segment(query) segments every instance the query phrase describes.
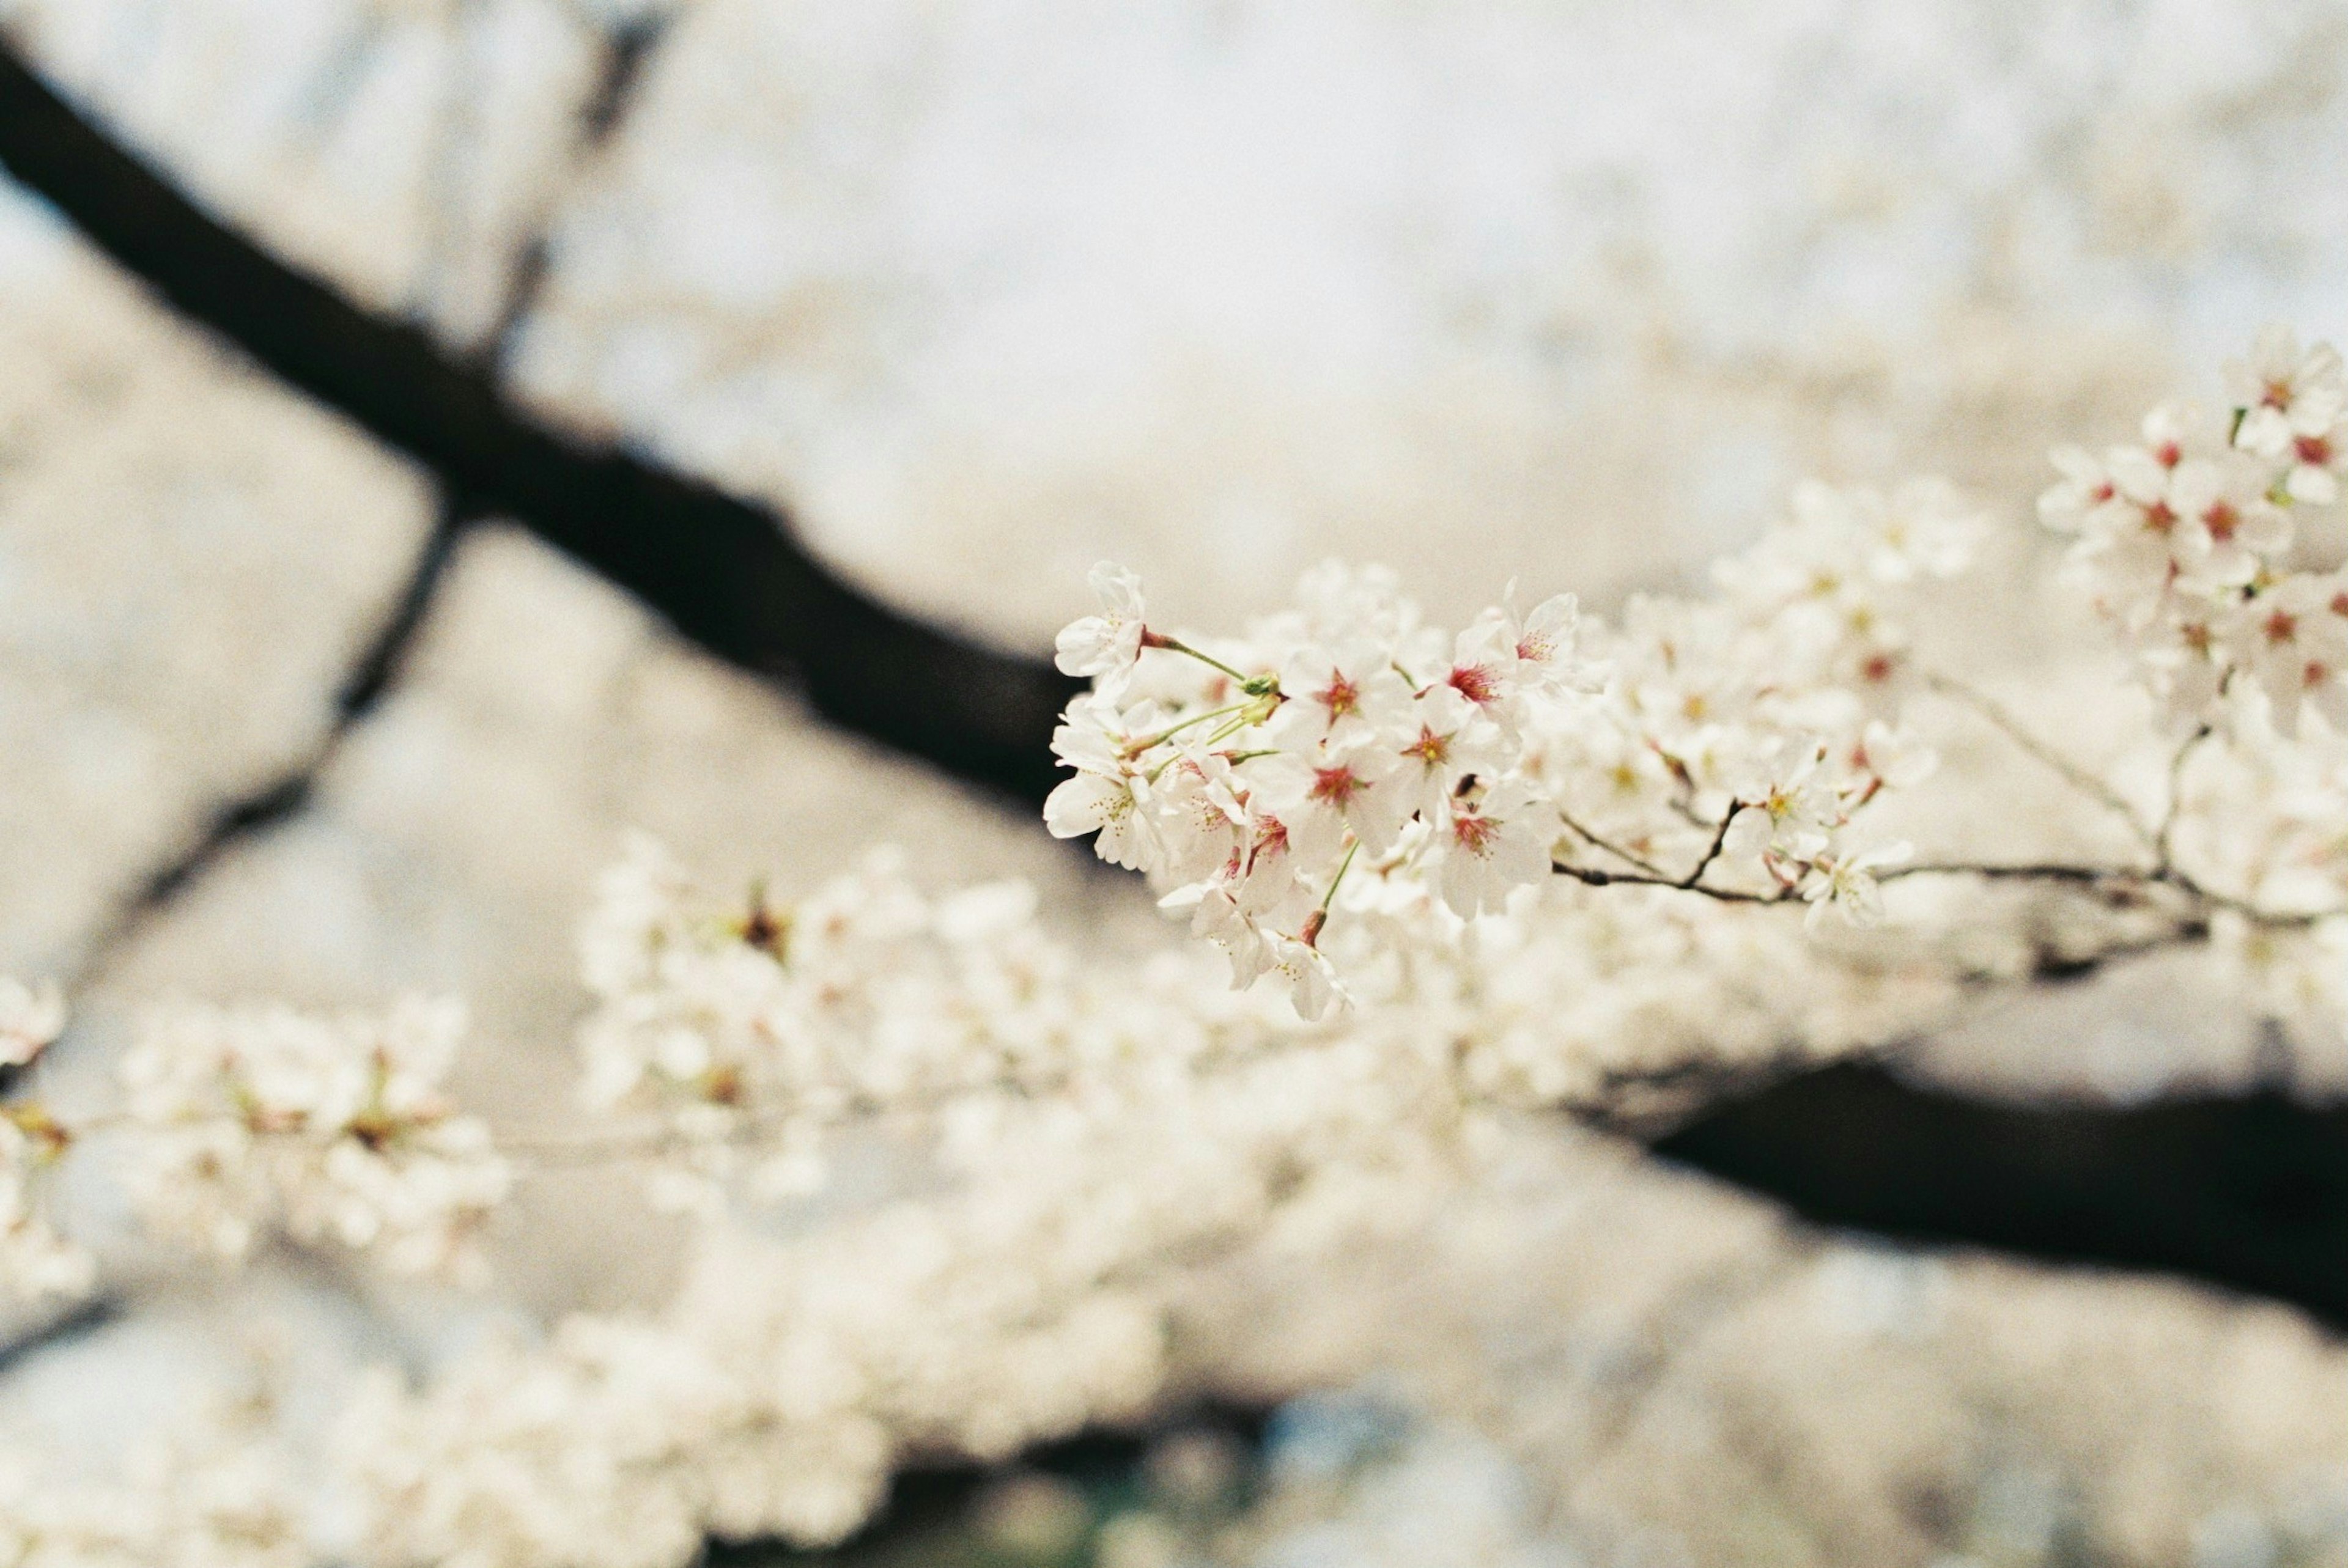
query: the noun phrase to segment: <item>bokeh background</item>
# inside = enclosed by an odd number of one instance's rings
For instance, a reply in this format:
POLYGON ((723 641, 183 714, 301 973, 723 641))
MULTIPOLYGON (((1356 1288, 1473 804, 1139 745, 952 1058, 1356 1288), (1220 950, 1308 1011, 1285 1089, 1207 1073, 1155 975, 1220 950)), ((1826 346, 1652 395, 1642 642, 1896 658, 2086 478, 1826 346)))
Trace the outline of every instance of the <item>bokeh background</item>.
MULTIPOLYGON (((1042 647, 1103 555, 1138 567, 1173 620, 1231 622, 1330 553, 1391 563, 1442 616, 1492 600, 1511 579, 1595 602, 1685 579, 1773 516, 1794 480, 1944 473, 2024 518, 2054 442, 2109 438, 2277 318, 2336 334, 2348 310, 2348 14, 2330 4, 1470 0, 6 0, 0 25, 25 58, 208 209, 374 313, 415 321, 555 426, 632 448, 774 507, 823 559, 895 605, 1012 648, 1042 647)), ((466 1092, 515 1115, 560 1106, 573 1019, 572 933, 592 875, 631 826, 653 829, 717 885, 809 886, 883 841, 918 845, 922 881, 1025 875, 1084 941, 1168 941, 1138 893, 1049 842, 1027 813, 821 723, 785 692, 699 654, 617 587, 494 518, 448 534, 434 477, 261 372, 119 273, 36 198, 0 189, 0 971, 74 980, 82 1004, 57 1070, 96 1081, 142 1000, 174 994, 346 1006, 418 988, 469 996, 482 1036, 466 1092), (406 610, 415 623, 383 691, 343 702, 355 667, 406 610), (213 836, 223 810, 267 797, 257 830, 213 836)), ((1430 1236, 1302 1280, 1260 1260, 1200 1285, 1192 1387, 1252 1410, 1292 1399, 1265 1450, 1340 1522, 1265 1538, 1262 1561, 1927 1563, 2348 1562, 2348 1348, 2301 1311, 2195 1284, 1807 1230, 1772 1204, 1592 1133, 1529 1156, 1521 1187, 1460 1199, 1430 1236)), ((0 1428, 102 1451, 260 1334, 325 1401, 386 1328, 327 1282, 287 1266, 230 1291, 135 1259, 111 1319, 0 1366, 0 1428)), ((2249 1048, 2127 981, 1986 1024, 1918 1068, 1975 1093, 2121 1103, 2247 1081, 2249 1048)), ((401 1334, 651 1297, 671 1263, 659 1225, 587 1178, 541 1198, 505 1246, 496 1302, 407 1302, 401 1334)), ((987 1552, 1025 1552, 1069 1497, 1024 1481, 983 1496, 987 1552)), ((1131 1486, 1179 1501, 1233 1440, 1190 1434, 1131 1486)), ((1162 1568, 1137 1527, 1123 1568, 1162 1568)))

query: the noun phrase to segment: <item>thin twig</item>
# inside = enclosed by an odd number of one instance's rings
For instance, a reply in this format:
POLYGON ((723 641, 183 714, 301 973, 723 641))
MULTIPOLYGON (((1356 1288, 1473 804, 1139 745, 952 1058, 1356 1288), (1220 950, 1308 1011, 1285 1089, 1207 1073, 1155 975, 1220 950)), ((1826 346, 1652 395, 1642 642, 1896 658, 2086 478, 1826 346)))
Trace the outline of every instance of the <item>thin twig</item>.
POLYGON ((1560 810, 1560 816, 1566 827, 1592 845, 1608 853, 1645 873, 1659 876, 1663 875, 1660 867, 1649 860, 1601 836, 1560 810))
POLYGON ((2155 836, 2154 848, 2158 864, 2165 868, 2173 866, 2172 839, 2182 804, 2181 782, 2185 768, 2196 749, 2213 733, 2212 726, 2205 723, 2182 743, 2171 758, 2168 773, 2168 791, 2163 815, 2155 836))
POLYGON ((1739 815, 1747 808, 1750 803, 1740 801, 1732 801, 1716 825, 1713 837, 1701 858, 1679 885, 1689 889, 1698 888, 1704 876, 1722 853, 1731 828, 1739 815))
POLYGON ((1960 680, 1927 671, 1922 677, 1931 690, 1967 707, 2006 736, 2019 749, 2051 770, 2127 824, 2140 841, 2158 854, 2155 835, 2134 807, 2106 781, 2040 740, 2014 715, 1994 699, 1960 680))
POLYGON ((1591 886, 1651 886, 1694 894, 1724 903, 1770 905, 1787 903, 1794 896, 1791 889, 1783 887, 1766 894, 1695 884, 1685 879, 1637 873, 1616 873, 1552 861, 1551 871, 1591 886))

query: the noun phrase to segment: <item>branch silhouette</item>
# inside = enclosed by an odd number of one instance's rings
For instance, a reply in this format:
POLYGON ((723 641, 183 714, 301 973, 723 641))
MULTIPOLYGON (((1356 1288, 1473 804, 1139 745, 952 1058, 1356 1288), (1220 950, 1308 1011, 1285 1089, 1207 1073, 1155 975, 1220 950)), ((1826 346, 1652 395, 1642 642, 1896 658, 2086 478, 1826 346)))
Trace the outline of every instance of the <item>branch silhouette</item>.
MULTIPOLYGON (((713 656, 798 690, 831 722, 924 759, 965 780, 1038 802, 1056 780, 1048 742, 1057 713, 1079 686, 1042 660, 997 651, 897 611, 837 575, 795 540, 788 517, 639 456, 556 430, 505 395, 489 366, 452 360, 418 327, 374 316, 204 212, 63 97, 0 40, 0 164, 180 312, 274 374, 434 471, 448 492, 516 520, 633 595, 713 656)), ((1804 1073, 1718 1105, 1655 1142, 1658 1152, 1770 1195, 1820 1221, 2073 1261, 2112 1262, 2171 1270, 2297 1303, 2337 1325, 2348 1322, 2348 1112, 2313 1111, 2276 1093, 2201 1100, 2137 1110, 2009 1108, 1915 1089, 1878 1067, 1847 1066, 1804 1073)))
POLYGON ((559 431, 514 403, 487 369, 458 364, 418 327, 370 315, 325 283, 281 261, 195 205, 46 85, 13 49, 0 48, 0 166, 55 206, 102 251, 262 366, 434 471, 450 489, 517 521, 637 597, 712 655, 800 690, 824 717, 987 786, 1038 802, 1055 781, 1048 736, 1075 684, 1044 661, 999 651, 899 612, 830 570, 795 539, 788 518, 636 454, 599 446, 559 431))

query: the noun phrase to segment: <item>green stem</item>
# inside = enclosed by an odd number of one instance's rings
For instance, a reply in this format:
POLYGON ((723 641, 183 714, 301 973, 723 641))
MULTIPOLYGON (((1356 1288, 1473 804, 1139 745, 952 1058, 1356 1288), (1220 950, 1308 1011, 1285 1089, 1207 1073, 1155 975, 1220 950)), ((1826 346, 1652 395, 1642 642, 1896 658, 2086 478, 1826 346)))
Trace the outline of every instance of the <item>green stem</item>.
POLYGON ((1246 685, 1251 679, 1230 665, 1174 638, 1150 632, 1146 638, 1146 646, 1157 647, 1186 655, 1204 663, 1246 685))
POLYGON ((1251 699, 1197 714, 1176 723, 1150 737, 1128 741, 1123 749, 1124 754, 1128 759, 1138 756, 1162 743, 1186 729, 1206 721, 1241 712, 1251 704, 1251 699))

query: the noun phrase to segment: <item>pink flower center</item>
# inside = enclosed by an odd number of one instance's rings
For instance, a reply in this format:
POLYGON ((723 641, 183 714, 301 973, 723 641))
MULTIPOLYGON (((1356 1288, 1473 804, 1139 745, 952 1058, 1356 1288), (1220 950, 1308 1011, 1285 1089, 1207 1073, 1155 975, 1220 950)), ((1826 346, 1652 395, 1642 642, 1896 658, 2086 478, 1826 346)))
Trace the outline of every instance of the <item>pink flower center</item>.
POLYGON ((1449 755, 1450 737, 1437 734, 1423 724, 1420 739, 1403 749, 1403 755, 1417 759, 1424 766, 1431 769, 1441 764, 1449 755))
POLYGON ((1477 815, 1455 815, 1452 824, 1454 839, 1459 849, 1481 858, 1489 855, 1499 827, 1498 823, 1477 815))
POLYGON ((1278 817, 1264 815, 1259 818, 1249 855, 1250 866, 1268 856, 1284 854, 1288 848, 1288 830, 1278 817))
POLYGON ((2172 529, 2177 519, 2176 514, 2165 501, 2156 501, 2144 510, 2144 525, 2152 531, 2165 535, 2172 529))
POLYGON ((2302 464, 2315 466, 2324 466, 2330 465, 2333 456, 2333 446, 2328 438, 2318 436, 2301 436, 2296 439, 2294 445, 2295 454, 2302 464))
POLYGON ((2277 610, 2269 616, 2263 624, 2263 633, 2271 643, 2280 644, 2295 641, 2297 618, 2286 610, 2277 610))
POLYGON ((1314 782, 1309 793, 1311 797, 1343 811, 1369 786, 1348 765, 1314 770, 1314 782))
POLYGON ((2310 691, 2322 685, 2333 675, 2330 667, 2322 661, 2311 660, 2305 664, 2302 673, 2303 686, 2310 691))
POLYGON ((1488 705, 1498 696, 1498 681, 1493 671, 1483 665, 1456 666, 1447 677, 1447 683, 1469 700, 1480 705, 1488 705))
POLYGON ((2214 503, 2204 514, 2204 525, 2215 541, 2222 544, 2230 542, 2239 528, 2240 520, 2240 514, 2229 501, 2220 500, 2214 503))
POLYGON ((1360 712, 1360 688, 1341 671, 1333 671, 1328 685, 1315 694, 1316 700, 1329 711, 1332 720, 1360 712))

